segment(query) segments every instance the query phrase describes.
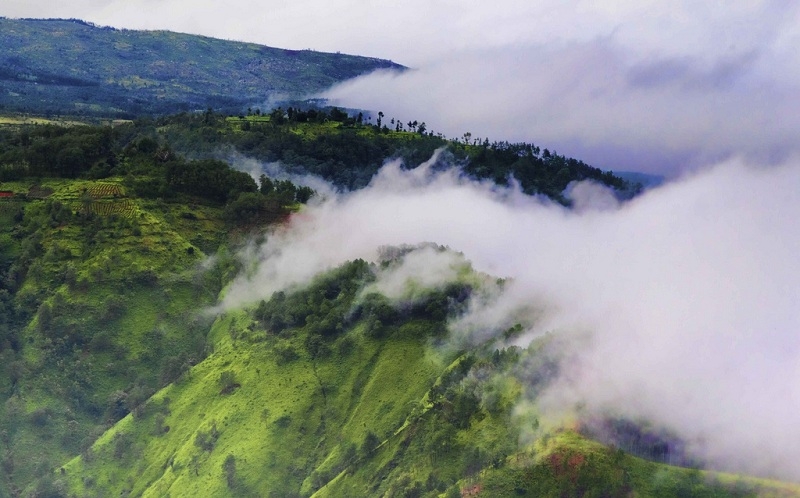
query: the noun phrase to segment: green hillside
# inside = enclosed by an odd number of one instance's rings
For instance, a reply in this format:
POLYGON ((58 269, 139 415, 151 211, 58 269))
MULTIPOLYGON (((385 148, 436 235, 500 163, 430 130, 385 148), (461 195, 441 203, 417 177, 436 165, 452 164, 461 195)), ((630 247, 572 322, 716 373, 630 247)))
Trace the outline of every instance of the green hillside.
POLYGON ((401 69, 399 65, 386 60, 303 50, 285 50, 258 45, 162 31, 117 30, 75 20, 23 20, 0 18, 0 108, 5 111, 93 116, 134 116, 211 108, 237 111, 249 105, 263 103, 278 95, 284 98, 318 92, 338 82, 381 68, 401 69))
POLYGON ((215 302, 224 281, 235 273, 237 264, 225 248, 253 226, 283 220, 304 190, 286 181, 271 182, 274 188, 261 190, 249 175, 231 170, 226 163, 210 160, 189 162, 130 130, 83 126, 61 127, 46 126, 3 130, 0 146, 6 153, 0 172, 6 175, 0 186, 0 355, 2 359, 0 421, 3 448, 0 495, 35 495, 35 483, 61 462, 87 448, 102 431, 207 355, 206 336, 212 320, 198 312, 215 302), (198 188, 198 184, 212 184, 218 188, 198 188))
POLYGON ((710 496, 792 495, 796 488, 650 463, 586 439, 570 429, 541 429, 534 393, 545 385, 559 367, 548 337, 524 349, 486 344, 469 350, 453 351, 439 345, 447 339, 443 317, 459 308, 450 304, 482 281, 470 273, 441 290, 432 290, 408 310, 387 309, 365 297, 357 298, 380 270, 362 261, 353 261, 319 278, 307 288, 289 296, 278 295, 254 308, 232 312, 218 318, 211 331, 214 352, 174 384, 154 395, 146 405, 119 422, 80 457, 58 468, 53 486, 83 496, 333 496, 710 496), (276 318, 289 314, 307 326, 275 326, 276 318), (516 378, 518 365, 525 365, 526 381, 516 378), (514 410, 524 401, 528 411, 514 410), (522 433, 529 442, 520 444, 522 433))
POLYGON ((128 196, 119 179, 109 178, 102 182, 45 180, 31 187, 30 183, 3 183, 1 188, 13 191, 16 197, 0 206, 4 220, 0 235, 4 258, 0 305, 5 323, 0 324, 4 370, 2 378, 3 488, 12 491, 36 480, 69 455, 90 444, 106 424, 116 420, 186 368, 204 357, 207 320, 193 312, 198 304, 212 303, 220 283, 196 271, 203 255, 196 244, 213 243, 211 234, 223 227, 219 207, 199 206, 194 210, 198 232, 171 222, 174 207, 128 196))
MULTIPOLYGON (((451 279, 434 288, 414 288, 398 301, 379 294, 373 284, 417 249, 445 253, 443 247, 400 248, 379 262, 351 261, 317 276, 311 283, 226 312, 211 312, 235 275, 252 270, 236 254, 302 207, 314 191, 286 180, 261 176, 258 181, 217 158, 232 151, 281 160, 291 169, 316 172, 343 186, 357 186, 388 157, 415 158, 441 148, 470 175, 504 183, 510 173, 521 177, 526 192, 557 196, 562 181, 589 177, 625 189, 621 179, 529 144, 456 143, 431 134, 367 124, 339 110, 295 110, 231 118, 207 111, 109 126, 11 124, 0 128, 0 407, 0 496, 42 497, 81 496, 799 496, 798 486, 665 465, 659 440, 652 447, 611 448, 592 440, 580 422, 566 425, 543 419, 537 407, 537 395, 560 370, 558 335, 547 336, 522 349, 497 341, 468 346, 449 340, 447 320, 460 314, 473 293, 503 287, 494 277, 475 272, 461 255, 448 253, 456 266, 451 279), (339 164, 352 165, 344 175, 339 164)), ((504 335, 511 337, 522 328, 513 327, 504 335)))
MULTIPOLYGON (((211 112, 178 114, 153 120, 145 119, 110 126, 27 126, 11 119, 6 127, 0 126, 0 181, 52 175, 70 178, 80 176, 96 178, 133 173, 148 176, 152 184, 137 183, 144 196, 161 197, 173 195, 166 186, 154 178, 148 160, 160 164, 155 176, 166 178, 175 157, 182 156, 200 160, 215 160, 221 157, 236 162, 244 157, 267 163, 279 162, 291 173, 316 175, 342 189, 352 190, 364 187, 387 160, 398 158, 411 167, 428 160, 437 149, 443 149, 442 164, 459 165, 466 175, 507 185, 513 177, 527 195, 542 194, 557 202, 568 204, 563 192, 572 181, 592 180, 614 189, 619 197, 632 197, 642 187, 573 158, 569 158, 530 143, 454 140, 424 129, 424 123, 405 128, 398 118, 386 118, 388 122, 369 124, 362 114, 350 115, 339 109, 289 108, 262 114, 258 109, 250 115, 232 116, 211 112)), ((217 185, 198 181, 197 189, 215 188, 222 201, 232 184, 217 185)))
POLYGON ((387 116, 373 123, 360 113, 351 116, 336 107, 331 109, 280 107, 262 115, 258 109, 253 114, 223 117, 218 114, 182 114, 163 118, 151 123, 138 123, 141 128, 149 127, 177 151, 190 157, 206 158, 239 154, 264 162, 279 162, 292 173, 314 174, 345 190, 364 188, 388 159, 400 159, 410 168, 430 159, 437 149, 443 149, 442 166, 457 165, 470 177, 489 180, 505 186, 514 178, 525 193, 531 195, 541 194, 559 203, 568 204, 563 192, 572 181, 591 180, 613 189, 620 198, 629 198, 640 192, 641 184, 628 182, 608 171, 603 171, 574 158, 564 156, 531 143, 514 143, 464 138, 450 139, 413 120, 404 125, 400 118, 387 116))

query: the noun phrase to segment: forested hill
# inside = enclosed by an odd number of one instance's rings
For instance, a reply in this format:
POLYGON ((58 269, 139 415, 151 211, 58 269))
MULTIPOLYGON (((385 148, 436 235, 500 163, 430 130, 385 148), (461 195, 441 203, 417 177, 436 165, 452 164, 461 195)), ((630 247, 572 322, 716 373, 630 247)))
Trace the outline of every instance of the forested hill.
POLYGON ((502 293, 506 281, 476 271, 462 254, 431 244, 382 248, 379 261, 352 260, 319 274, 305 286, 286 289, 217 315, 209 313, 236 279, 253 274, 252 248, 292 225, 293 215, 314 192, 277 176, 254 178, 213 157, 213 152, 238 152, 319 174, 342 186, 357 185, 386 157, 403 157, 411 167, 440 147, 470 175, 503 182, 514 175, 524 191, 551 195, 567 180, 589 178, 620 188, 624 180, 532 144, 464 140, 448 142, 412 122, 406 129, 389 117, 374 126, 338 110, 275 110, 267 115, 225 116, 210 112, 141 120, 110 126, 5 125, 0 135, 0 497, 214 496, 305 497, 377 496, 396 497, 686 496, 701 497, 800 496, 799 486, 675 466, 696 466, 679 437, 646 423, 613 417, 584 418, 557 428, 538 411, 539 394, 568 366, 558 334, 544 334, 525 349, 507 344, 525 330, 520 322, 477 345, 454 341, 448 324, 471 309, 470 298, 502 293), (447 263, 448 275, 440 284, 421 284, 411 273, 398 298, 379 285, 421 259, 447 263))
MULTIPOLYGON (((227 116, 209 111, 165 116, 156 120, 144 119, 110 128, 97 126, 59 127, 54 125, 0 129, 0 181, 15 181, 33 177, 90 178, 97 179, 128 174, 120 158, 124 156, 123 150, 148 150, 159 165, 167 164, 178 155, 197 160, 229 159, 237 154, 265 163, 278 162, 291 173, 317 175, 343 190, 354 190, 366 186, 386 160, 399 157, 410 168, 430 159, 436 149, 445 149, 448 164, 461 166, 464 173, 474 178, 491 180, 503 186, 514 179, 527 195, 544 195, 564 205, 570 204, 563 192, 572 181, 591 180, 613 188, 621 199, 635 195, 641 186, 576 160, 530 143, 491 142, 487 140, 449 139, 426 129, 426 124, 414 121, 404 126, 399 119, 387 117, 372 124, 360 114, 352 116, 337 108, 300 110, 291 108, 279 108, 263 115, 258 109, 247 116, 227 116)), ((178 183, 170 186, 165 176, 167 169, 160 168, 147 185, 137 183, 136 191, 148 197, 170 197, 178 183)), ((232 185, 217 182, 217 202, 235 201, 228 194, 246 191, 232 185)), ((199 180, 195 194, 212 190, 206 180, 199 180)))
POLYGON ((264 102, 276 93, 298 95, 319 91, 337 82, 381 68, 403 68, 388 60, 302 50, 286 50, 259 45, 163 31, 118 30, 76 20, 21 20, 0 18, 0 108, 5 111, 78 115, 133 116, 144 114, 161 114, 194 109, 240 109, 253 103, 264 102))

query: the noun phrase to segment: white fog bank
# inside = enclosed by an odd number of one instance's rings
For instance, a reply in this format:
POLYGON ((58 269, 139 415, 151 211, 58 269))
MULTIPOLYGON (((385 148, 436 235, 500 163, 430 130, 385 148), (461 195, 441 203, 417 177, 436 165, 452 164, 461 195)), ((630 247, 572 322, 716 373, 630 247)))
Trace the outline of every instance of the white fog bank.
POLYGON ((356 257, 375 261, 379 246, 434 242, 462 252, 477 270, 514 280, 495 308, 511 310, 529 305, 546 312, 531 334, 554 330, 591 331, 591 346, 581 345, 569 369, 545 397, 545 405, 558 409, 583 402, 590 410, 610 409, 630 417, 642 416, 675 429, 688 441, 704 441, 693 450, 723 468, 789 479, 800 479, 796 462, 800 460, 800 340, 800 189, 800 166, 796 161, 765 169, 731 160, 707 171, 649 192, 621 206, 588 203, 578 212, 490 184, 467 181, 454 170, 437 173, 425 166, 407 172, 396 163, 385 166, 367 189, 331 197, 301 213, 256 251, 259 263, 250 278, 240 278, 230 288, 224 305, 232 306, 269 297, 275 291, 303 283, 321 271, 356 257))

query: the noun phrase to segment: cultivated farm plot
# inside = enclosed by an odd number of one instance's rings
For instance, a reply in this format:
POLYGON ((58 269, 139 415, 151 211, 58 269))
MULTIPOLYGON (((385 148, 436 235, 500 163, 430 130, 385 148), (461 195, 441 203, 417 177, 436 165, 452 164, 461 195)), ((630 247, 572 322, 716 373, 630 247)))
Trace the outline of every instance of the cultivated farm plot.
MULTIPOLYGON (((125 218, 131 218, 135 216, 136 212, 136 203, 132 200, 128 198, 111 201, 97 201, 92 203, 89 208, 94 215, 105 216, 118 215, 125 218)), ((86 205, 81 203, 74 203, 73 208, 77 213, 86 209, 86 205)))
POLYGON ((124 193, 122 188, 119 184, 106 183, 93 185, 88 190, 88 191, 92 198, 97 199, 123 197, 124 193))
POLYGON ((33 124, 38 125, 49 125, 68 126, 85 125, 88 123, 64 118, 50 119, 45 118, 20 115, 0 115, 0 126, 8 126, 29 125, 33 124))
POLYGON ((54 192, 53 188, 37 185, 30 187, 27 196, 28 198, 37 199, 45 199, 51 196, 54 192))

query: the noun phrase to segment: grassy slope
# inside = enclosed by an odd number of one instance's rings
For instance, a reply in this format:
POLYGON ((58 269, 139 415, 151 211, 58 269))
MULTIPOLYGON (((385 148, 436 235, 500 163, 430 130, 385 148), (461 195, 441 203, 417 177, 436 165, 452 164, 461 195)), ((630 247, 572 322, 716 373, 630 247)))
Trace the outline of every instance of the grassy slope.
POLYGON ((800 495, 800 486, 796 485, 723 473, 676 467, 649 462, 585 439, 573 431, 563 430, 539 440, 532 449, 509 459, 505 467, 484 472, 481 478, 470 483, 477 496, 613 496, 674 497, 678 496, 697 497, 744 496, 787 497, 800 495))
POLYGON ((0 125, 7 126, 32 125, 44 125, 48 124, 62 126, 73 126, 87 124, 83 122, 66 118, 62 119, 50 119, 41 117, 37 117, 13 115, 0 115, 0 125))
MULTIPOLYGON (((38 491, 70 488, 77 496, 112 496, 127 492, 135 496, 309 496, 433 496, 437 494, 479 496, 572 496, 584 491, 614 495, 657 496, 800 495, 797 486, 685 470, 645 462, 588 441, 569 431, 547 434, 538 430, 535 410, 523 417, 511 413, 523 390, 520 383, 484 358, 452 378, 466 363, 429 347, 430 330, 442 324, 417 319, 408 321, 388 337, 378 339, 367 333, 365 323, 352 324, 346 333, 328 341, 330 355, 315 359, 310 355, 308 326, 277 336, 265 332, 246 310, 219 317, 209 334, 214 353, 100 436, 116 392, 148 398, 167 357, 201 356, 207 329, 203 323, 186 327, 198 318, 192 312, 215 300, 217 283, 200 278, 195 270, 203 248, 214 248, 224 234, 219 207, 130 199, 116 177, 99 181, 44 180, 39 191, 52 192, 46 200, 0 200, 0 254, 11 259, 22 251, 12 227, 17 206, 38 223, 42 243, 20 292, 25 299, 53 307, 61 331, 76 327, 86 334, 65 347, 34 318, 24 330, 22 381, 1 387, 11 395, 2 407, 5 433, 4 458, 11 455, 14 469, 5 476, 13 483, 31 484, 36 477, 47 476, 38 491), (42 215, 56 200, 71 212, 117 213, 117 221, 102 215, 92 224, 71 215, 62 221, 42 215), (519 430, 533 431, 539 439, 533 446, 518 447, 519 430), (84 192, 114 192, 86 202, 84 192), (472 390, 482 392, 478 406, 469 405, 472 390), (73 284, 63 274, 68 267, 74 268, 73 284), (467 418, 459 416, 462 405, 467 407, 467 418)), ((1 184, 0 188, 23 194, 29 192, 30 182, 1 184)), ((298 126, 301 134, 321 133, 328 124, 298 126)), ((542 352, 534 347, 523 354, 535 360, 542 352)))
POLYGON ((213 333, 220 337, 213 355, 192 369, 184 380, 159 392, 149 403, 153 406, 167 404, 169 412, 163 422, 170 430, 153 435, 158 411, 155 407, 139 418, 129 416, 96 442, 92 461, 75 460, 64 466, 72 488, 82 494, 105 496, 129 490, 135 496, 181 496, 185 495, 224 496, 232 492, 223 473, 223 463, 229 454, 236 458, 235 489, 238 495, 263 496, 266 489, 275 496, 308 495, 326 481, 318 477, 338 465, 349 447, 360 445, 369 430, 385 439, 402 426, 409 411, 418 406, 442 366, 436 358, 426 355, 422 343, 417 339, 381 341, 364 337, 358 327, 347 336, 354 341, 349 347, 334 345, 334 354, 323 360, 312 360, 303 349, 304 332, 287 339, 271 337, 265 341, 259 337, 231 339, 231 331, 246 331, 251 320, 245 313, 235 313, 217 320, 213 333), (198 432, 209 431, 214 425, 220 434, 210 452, 195 444, 198 432), (122 455, 114 455, 116 434, 130 434, 136 442, 122 455), (230 393, 222 393, 219 378, 222 371, 233 371, 238 387, 230 393), (291 345, 301 356, 284 364, 275 350, 291 345))

